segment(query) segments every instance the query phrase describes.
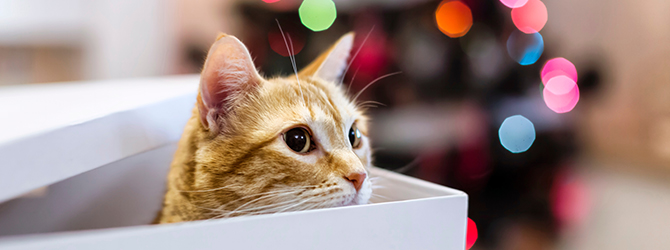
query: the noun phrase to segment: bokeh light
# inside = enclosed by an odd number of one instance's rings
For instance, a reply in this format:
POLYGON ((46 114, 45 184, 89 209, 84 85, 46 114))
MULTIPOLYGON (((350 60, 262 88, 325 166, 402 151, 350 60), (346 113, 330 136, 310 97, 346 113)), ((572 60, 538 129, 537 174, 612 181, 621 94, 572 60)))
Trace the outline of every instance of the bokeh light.
POLYGON ((544 44, 542 36, 538 33, 526 34, 519 31, 514 30, 510 35, 507 41, 507 49, 510 57, 516 61, 521 65, 530 65, 535 63, 539 59, 543 52, 544 48, 544 44))
POLYGON ((273 10, 278 11, 284 12, 287 11, 295 11, 299 6, 302 2, 303 1, 297 0, 267 0, 266 3, 271 3, 267 5, 264 7, 268 7, 273 10))
POLYGON ((523 32, 529 34, 533 33, 538 32, 544 27, 548 19, 548 15, 546 7, 540 0, 529 0, 526 4, 521 7, 512 9, 511 14, 513 22, 518 29, 523 32))
POLYGON ((571 111, 576 105, 579 99, 579 89, 576 83, 569 76, 559 75, 549 80, 546 84, 543 90, 543 97, 546 104, 551 110, 557 113, 565 113, 571 111))
POLYGON ((471 249, 471 248, 475 243, 478 237, 478 231, 475 223, 472 219, 468 218, 467 221, 466 232, 467 230, 466 237, 466 250, 471 249))
POLYGON ((573 63, 566 59, 561 57, 557 57, 547 61, 543 67, 541 73, 542 82, 545 84, 551 79, 557 76, 564 75, 570 78, 575 82, 579 81, 576 68, 573 63))
POLYGON ((518 8, 523 6, 529 1, 527 0, 500 0, 501 3, 506 6, 510 8, 518 8))
POLYGON ((337 13, 335 3, 331 0, 304 0, 299 9, 299 16, 303 25, 312 30, 316 32, 322 31, 328 29, 334 22, 337 16, 337 13))
POLYGON ((460 37, 466 34, 470 29, 473 23, 472 14, 470 8, 462 2, 458 1, 444 0, 440 4, 435 12, 436 22, 439 29, 446 35, 452 38, 460 37))
POLYGON ((533 123, 525 117, 521 115, 514 115, 505 119, 501 125, 499 131, 499 138, 502 146, 512 153, 521 153, 527 151, 532 145, 536 137, 533 123))
POLYGON ((569 168, 559 172, 556 176, 553 182, 550 193, 551 197, 551 208, 560 226, 567 227, 578 225, 586 218, 590 211, 591 205, 591 201, 589 189, 585 181, 576 174, 569 170, 569 168))

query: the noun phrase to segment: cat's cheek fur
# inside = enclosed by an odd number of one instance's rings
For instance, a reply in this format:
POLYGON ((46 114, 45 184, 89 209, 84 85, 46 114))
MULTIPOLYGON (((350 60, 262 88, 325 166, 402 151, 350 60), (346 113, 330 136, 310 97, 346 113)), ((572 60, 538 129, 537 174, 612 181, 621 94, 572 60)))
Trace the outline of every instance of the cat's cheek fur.
POLYGON ((372 163, 372 154, 370 146, 369 148, 370 143, 370 139, 366 136, 362 136, 361 138, 361 142, 362 146, 361 147, 357 149, 353 149, 354 153, 358 156, 361 161, 366 169, 373 164, 372 163))

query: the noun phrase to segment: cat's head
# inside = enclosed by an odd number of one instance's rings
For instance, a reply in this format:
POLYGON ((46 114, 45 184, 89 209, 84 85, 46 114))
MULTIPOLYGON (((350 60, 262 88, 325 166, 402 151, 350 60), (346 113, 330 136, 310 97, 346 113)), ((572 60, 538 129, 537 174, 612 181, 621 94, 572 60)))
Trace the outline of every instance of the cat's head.
POLYGON ((195 116, 199 116, 199 122, 202 139, 198 143, 195 155, 194 190, 213 190, 192 193, 191 199, 200 206, 232 216, 247 214, 280 212, 368 203, 372 192, 368 169, 371 164, 371 150, 366 117, 345 93, 339 79, 346 67, 353 41, 353 33, 339 39, 332 47, 299 73, 280 78, 265 79, 257 72, 247 49, 237 38, 222 34, 210 49, 202 72, 195 116))

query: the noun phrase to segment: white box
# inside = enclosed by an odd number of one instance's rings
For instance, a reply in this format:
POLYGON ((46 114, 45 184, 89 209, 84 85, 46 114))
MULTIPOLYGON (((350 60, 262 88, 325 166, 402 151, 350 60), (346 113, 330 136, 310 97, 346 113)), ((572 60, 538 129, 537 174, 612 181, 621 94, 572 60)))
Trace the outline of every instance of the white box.
POLYGON ((374 204, 286 213, 163 225, 147 225, 160 209, 167 171, 179 136, 194 104, 198 76, 179 77, 21 87, 0 91, 0 107, 18 107, 9 111, 0 109, 0 117, 13 123, 0 125, 0 172, 0 210, 0 249, 340 249, 464 249, 467 214, 467 196, 463 192, 376 168, 371 170, 371 176, 379 176, 382 188, 374 191, 387 200, 373 199, 374 204), (43 197, 16 197, 31 190, 49 185, 43 197))

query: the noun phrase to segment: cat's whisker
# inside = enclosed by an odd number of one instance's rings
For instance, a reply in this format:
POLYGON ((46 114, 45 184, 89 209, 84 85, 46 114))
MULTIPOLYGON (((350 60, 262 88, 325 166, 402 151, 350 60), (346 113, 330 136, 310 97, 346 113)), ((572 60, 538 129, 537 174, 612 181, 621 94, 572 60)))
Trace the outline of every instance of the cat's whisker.
POLYGON ((371 194, 373 198, 374 197, 381 198, 386 200, 390 200, 388 197, 381 195, 373 193, 371 194))
POLYGON ((417 157, 409 163, 402 167, 392 170, 393 172, 400 173, 404 173, 419 165, 419 163, 422 161, 421 156, 417 157))
POLYGON ((361 103, 357 105, 375 104, 376 105, 386 106, 388 106, 380 102, 369 100, 367 101, 361 102, 361 103))
POLYGON ((250 208, 237 211, 225 211, 226 213, 221 214, 210 219, 223 218, 230 217, 231 215, 240 216, 250 216, 252 215, 278 213, 289 211, 301 211, 313 209, 317 208, 324 205, 324 202, 310 202, 319 197, 313 197, 301 201, 296 203, 295 202, 301 199, 296 198, 278 203, 257 207, 250 208), (302 207, 301 206, 305 204, 309 204, 302 207), (234 215, 237 213, 238 215, 234 215))
MULTIPOLYGON (((209 208, 196 205, 191 202, 192 205, 198 208, 211 211, 212 212, 232 212, 229 210, 223 210, 222 208, 226 207, 232 203, 242 200, 247 199, 258 196, 265 196, 261 198, 272 198, 272 195, 278 194, 276 196, 282 195, 277 193, 281 193, 284 192, 288 189, 283 189, 281 190, 275 190, 273 191, 256 194, 244 196, 240 198, 234 200, 220 206, 216 208, 209 208)), ((304 187, 308 187, 310 186, 306 186, 304 187)))
MULTIPOLYGON (((363 47, 363 46, 368 39, 375 27, 374 24, 373 26, 366 36, 356 52, 352 58, 347 65, 342 75, 342 77, 340 83, 341 85, 343 82, 345 77, 348 70, 359 53, 363 47)), ((353 83, 353 80, 352 81, 353 83)))
POLYGON ((366 110, 372 108, 376 108, 380 106, 369 104, 367 105, 363 105, 356 107, 361 110, 366 110))
POLYGON ((302 201, 293 205, 289 206, 288 206, 285 208, 277 212, 278 213, 284 212, 290 209, 301 205, 307 202, 316 198, 317 197, 311 197, 313 198, 309 198, 302 201))
POLYGON ((373 104, 364 104, 362 105, 358 105, 357 107, 358 109, 362 109, 375 108, 380 106, 373 104))
POLYGON ((370 105, 364 105, 366 106, 361 106, 357 108, 360 109, 362 111, 369 110, 367 109, 373 108, 377 108, 380 106, 370 105))
MULTIPOLYGON (((300 203, 306 204, 304 203, 311 203, 313 204, 309 205, 299 208, 296 210, 291 210, 294 211, 301 211, 313 209, 318 208, 323 206, 327 204, 328 199, 321 199, 319 202, 318 198, 320 197, 312 197, 300 203), (314 201, 312 200, 316 199, 318 200, 314 201), (312 201, 312 202, 308 202, 308 201, 312 201)), ((281 212, 283 211, 278 211, 281 212)))
POLYGON ((176 191, 184 193, 192 193, 205 192, 209 192, 221 190, 228 188, 230 187, 228 186, 224 186, 222 187, 214 188, 210 189, 200 190, 183 190, 175 189, 176 191))
MULTIPOLYGON (((312 187, 316 187, 319 185, 310 185, 308 186, 303 186, 292 188, 288 188, 276 190, 265 192, 249 195, 247 195, 231 201, 227 203, 220 206, 221 207, 218 208, 227 206, 235 202, 246 199, 249 199, 253 197, 273 194, 280 193, 288 191, 292 191, 297 188, 301 188, 303 189, 312 187)), ((217 189, 211 189, 213 190, 217 190, 220 188, 215 188, 217 189)), ((224 188, 226 187, 221 187, 224 188)))
MULTIPOLYGON (((291 201, 285 201, 277 204, 273 204, 260 207, 249 209, 251 210, 260 208, 271 207, 277 205, 283 205, 285 203, 289 203, 295 201, 293 200, 297 200, 299 199, 294 199, 291 201)), ((302 204, 303 203, 304 203, 310 200, 317 198, 318 197, 313 197, 306 200, 303 200, 302 204)))
POLYGON ((270 193, 276 193, 274 192, 267 192, 265 193, 257 194, 246 196, 243 197, 229 202, 220 206, 216 208, 207 208, 198 206, 194 204, 193 205, 200 208, 213 211, 222 212, 231 212, 233 211, 221 209, 223 208, 234 202, 235 202, 252 197, 259 195, 271 196, 267 194, 270 193))
POLYGON ((384 177, 380 176, 372 176, 369 178, 372 183, 374 184, 374 182, 384 179, 385 179, 384 177))
POLYGON ((314 203, 311 205, 305 207, 301 210, 298 211, 301 211, 309 210, 313 209, 317 209, 325 203, 321 202, 319 203, 314 203))
POLYGON ((382 195, 375 193, 370 194, 374 197, 381 197, 379 198, 389 199, 389 198, 383 195, 382 195))
POLYGON ((323 208, 323 207, 325 204, 325 202, 323 201, 319 202, 315 202, 310 205, 306 206, 300 210, 297 211, 302 211, 314 209, 318 209, 323 208))
POLYGON ((387 150, 387 148, 381 147, 375 147, 370 150, 375 151, 383 151, 387 150))
MULTIPOLYGON (((352 86, 356 76, 360 69, 360 66, 359 66, 354 73, 349 84, 347 88, 346 94, 347 94, 348 97, 349 95, 351 90, 351 86, 352 86)), ((342 80, 344 80, 343 78, 342 80)))
POLYGON ((299 200, 298 198, 292 198, 294 199, 283 201, 278 203, 274 203, 266 205, 256 207, 252 207, 244 209, 239 209, 239 208, 232 211, 234 213, 239 213, 252 211, 259 210, 264 211, 267 209, 271 209, 274 207, 286 204, 287 203, 292 203, 299 200))
POLYGON ((294 190, 296 191, 278 193, 276 194, 272 194, 263 196, 250 201, 236 208, 233 212, 240 210, 245 207, 259 201, 272 198, 275 198, 279 196, 283 196, 299 192, 300 190, 294 190))
MULTIPOLYGON (((244 211, 255 210, 260 209, 265 207, 277 205, 278 204, 273 204, 259 207, 255 207, 247 209, 241 209, 247 206, 251 205, 262 200, 264 200, 272 198, 276 198, 282 196, 288 195, 307 190, 307 188, 319 186, 317 185, 309 185, 311 186, 307 186, 293 187, 288 189, 293 191, 285 192, 287 190, 285 189, 277 192, 282 192, 277 194, 275 193, 268 195, 263 196, 255 199, 246 203, 241 206, 236 208, 233 212, 244 211)), ((238 201, 241 199, 238 199, 234 201, 238 201)), ((287 202, 285 200, 282 204, 287 202)), ((245 198, 248 199, 249 197, 245 198)))
POLYGON ((369 83, 357 93, 357 95, 353 98, 353 102, 355 102, 360 95, 369 87, 373 84, 385 78, 402 73, 403 72, 397 71, 399 72, 395 72, 387 74, 386 74, 375 79, 369 83))
MULTIPOLYGON (((288 201, 280 203, 270 205, 266 206, 270 208, 264 208, 264 209, 257 212, 253 212, 250 214, 265 214, 278 213, 285 212, 292 208, 299 207, 299 206, 309 202, 311 200, 316 198, 317 197, 313 197, 305 200, 303 200, 294 204, 283 204, 286 203, 293 203, 299 200, 300 199, 295 199, 288 201)), ((314 205, 310 205, 291 211, 300 211, 308 209, 314 205)), ((260 208, 255 208, 256 210, 260 208)))
MULTIPOLYGON (((287 51, 289 54, 290 59, 292 64, 293 70, 295 74, 296 80, 298 82, 299 90, 301 95, 301 99, 304 104, 304 98, 298 73, 297 68, 295 61, 295 59, 292 55, 292 50, 289 49, 289 46, 286 37, 280 24, 278 20, 279 19, 275 19, 281 33, 286 46, 287 51)), ((292 46, 292 41, 291 43, 291 48, 292 46)), ((290 41, 290 36, 289 39, 290 41)))

